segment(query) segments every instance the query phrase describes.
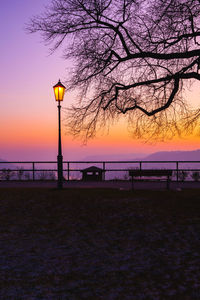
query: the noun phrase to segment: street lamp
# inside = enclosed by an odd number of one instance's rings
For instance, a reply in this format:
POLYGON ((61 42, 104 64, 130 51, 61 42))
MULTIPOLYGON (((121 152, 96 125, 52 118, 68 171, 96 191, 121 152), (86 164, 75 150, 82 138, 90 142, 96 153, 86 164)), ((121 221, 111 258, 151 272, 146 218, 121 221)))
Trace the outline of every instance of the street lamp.
POLYGON ((63 101, 65 90, 66 89, 64 85, 59 80, 57 84, 53 86, 55 96, 55 100, 58 101, 58 149, 57 164, 58 186, 59 189, 62 189, 63 185, 63 158, 62 154, 61 135, 61 122, 60 118, 61 112, 61 107, 60 102, 63 101))

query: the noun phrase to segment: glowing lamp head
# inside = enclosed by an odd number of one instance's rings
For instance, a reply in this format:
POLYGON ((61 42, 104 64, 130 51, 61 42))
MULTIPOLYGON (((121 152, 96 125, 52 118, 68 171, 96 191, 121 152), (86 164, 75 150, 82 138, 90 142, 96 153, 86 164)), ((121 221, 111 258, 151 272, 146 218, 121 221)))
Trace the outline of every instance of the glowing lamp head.
POLYGON ((58 101, 63 101, 65 90, 66 89, 64 85, 60 82, 60 79, 57 84, 54 86, 53 87, 55 96, 55 100, 58 101))

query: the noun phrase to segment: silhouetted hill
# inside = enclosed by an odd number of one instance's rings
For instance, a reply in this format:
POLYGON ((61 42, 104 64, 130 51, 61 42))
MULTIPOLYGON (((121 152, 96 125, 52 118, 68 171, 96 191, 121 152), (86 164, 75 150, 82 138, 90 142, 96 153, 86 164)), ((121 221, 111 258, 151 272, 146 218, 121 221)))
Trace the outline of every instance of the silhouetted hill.
POLYGON ((137 160, 154 161, 193 161, 200 161, 200 149, 196 149, 198 150, 188 151, 160 151, 147 155, 147 156, 143 153, 118 154, 108 155, 104 154, 100 155, 94 155, 88 156, 83 159, 85 161, 133 161, 137 160))
POLYGON ((3 168, 8 168, 10 164, 6 163, 8 162, 2 159, 0 159, 0 166, 1 170, 3 168))
POLYGON ((14 169, 15 168, 12 164, 7 162, 6 160, 0 159, 0 169, 5 169, 3 168, 8 169, 14 169))
POLYGON ((106 155, 108 154, 96 155, 92 155, 88 156, 83 159, 85 161, 125 161, 142 160, 146 157, 146 154, 142 153, 132 153, 128 154, 112 154, 106 155))
POLYGON ((188 151, 162 151, 153 153, 149 155, 144 158, 145 161, 200 161, 200 149, 196 149, 198 150, 188 151))
MULTIPOLYGON (((142 169, 171 169, 176 170, 176 163, 159 163, 160 161, 200 161, 200 149, 191 151, 162 151, 156 152, 146 156, 143 154, 139 154, 135 153, 126 155, 127 154, 115 155, 102 155, 88 156, 84 161, 141 161, 145 162, 152 161, 157 161, 158 163, 142 163, 142 169)), ((121 169, 138 168, 140 167, 139 163, 117 163, 113 164, 111 163, 107 163, 106 166, 107 169, 111 168, 112 169, 121 169)), ((112 179, 117 177, 120 178, 124 178, 127 173, 126 171, 111 171, 106 173, 106 179, 112 179)), ((199 169, 200 165, 199 163, 179 163, 179 169, 199 169)), ((103 166, 94 163, 89 165, 95 165, 101 168, 103 166)), ((81 165, 77 165, 77 168, 83 168, 86 166, 81 165)))

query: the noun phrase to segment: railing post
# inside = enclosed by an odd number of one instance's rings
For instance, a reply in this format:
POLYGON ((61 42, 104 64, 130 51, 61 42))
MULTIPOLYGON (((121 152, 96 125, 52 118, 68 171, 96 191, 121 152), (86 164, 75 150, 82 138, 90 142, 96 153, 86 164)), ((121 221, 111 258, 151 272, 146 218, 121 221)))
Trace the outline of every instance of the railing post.
POLYGON ((70 164, 71 163, 67 162, 67 178, 69 182, 70 174, 70 164))
POLYGON ((176 162, 176 179, 178 183, 179 177, 179 173, 178 175, 179 169, 179 164, 180 163, 176 162))
POLYGON ((36 163, 32 162, 32 180, 35 181, 35 164, 36 163))
POLYGON ((105 167, 106 163, 104 162, 103 162, 103 181, 105 181, 105 167))
MULTIPOLYGON (((141 160, 139 164, 140 166, 140 172, 142 169, 142 164, 141 160)), ((141 180, 141 176, 140 174, 140 178, 141 180)))

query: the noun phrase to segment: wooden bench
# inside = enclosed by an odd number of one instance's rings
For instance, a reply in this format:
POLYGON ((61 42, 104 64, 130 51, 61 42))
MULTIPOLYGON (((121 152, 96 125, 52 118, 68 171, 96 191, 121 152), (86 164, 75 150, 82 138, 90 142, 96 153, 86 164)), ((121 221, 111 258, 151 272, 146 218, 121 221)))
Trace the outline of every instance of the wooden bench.
POLYGON ((169 189, 170 179, 170 178, 172 175, 172 170, 158 169, 152 169, 140 170, 136 169, 134 170, 129 170, 129 175, 132 179, 132 191, 134 188, 134 178, 137 177, 166 177, 167 185, 167 189, 169 189))

